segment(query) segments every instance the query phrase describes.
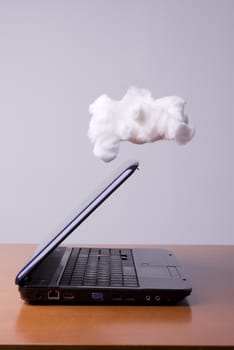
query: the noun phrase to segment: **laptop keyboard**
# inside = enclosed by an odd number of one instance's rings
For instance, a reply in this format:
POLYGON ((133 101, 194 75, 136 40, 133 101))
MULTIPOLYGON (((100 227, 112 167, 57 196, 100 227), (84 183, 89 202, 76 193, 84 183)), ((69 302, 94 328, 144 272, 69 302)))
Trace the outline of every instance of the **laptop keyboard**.
POLYGON ((138 285, 137 277, 135 268, 131 249, 112 249, 106 248, 102 249, 94 248, 73 248, 66 267, 60 281, 60 285, 71 286, 89 286, 112 287, 137 287, 138 285))

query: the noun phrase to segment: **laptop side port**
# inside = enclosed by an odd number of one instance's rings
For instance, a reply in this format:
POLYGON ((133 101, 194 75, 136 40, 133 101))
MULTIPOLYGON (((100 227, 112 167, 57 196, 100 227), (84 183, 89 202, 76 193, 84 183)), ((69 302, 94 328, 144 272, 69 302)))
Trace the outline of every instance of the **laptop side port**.
POLYGON ((133 295, 127 295, 124 297, 124 301, 127 302, 134 302, 135 300, 135 296, 133 295))
POLYGON ((66 300, 70 301, 75 300, 75 295, 74 295, 70 293, 64 293, 63 295, 63 299, 66 300))
POLYGON ((59 290, 52 290, 52 289, 48 291, 48 300, 59 300, 60 298, 60 294, 59 290))
POLYGON ((112 301, 117 302, 121 302, 122 300, 122 296, 119 294, 113 294, 112 297, 112 301))
POLYGON ((36 301, 37 300, 41 300, 42 299, 42 295, 40 293, 36 293, 35 296, 36 301))
POLYGON ((94 301, 102 301, 104 300, 104 296, 103 292, 92 292, 91 295, 91 299, 94 301))

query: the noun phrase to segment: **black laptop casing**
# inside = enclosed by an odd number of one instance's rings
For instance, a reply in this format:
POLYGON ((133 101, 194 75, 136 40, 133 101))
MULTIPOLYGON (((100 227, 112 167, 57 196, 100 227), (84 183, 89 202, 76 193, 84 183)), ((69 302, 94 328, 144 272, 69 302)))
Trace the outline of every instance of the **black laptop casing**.
POLYGON ((19 285, 19 290, 22 298, 30 303, 43 304, 109 304, 113 305, 128 304, 148 305, 171 304, 178 303, 191 293, 192 289, 190 283, 185 276, 173 253, 165 249, 155 248, 138 248, 132 249, 134 259, 137 273, 138 287, 122 287, 78 286, 74 285, 64 286, 60 283, 61 277, 66 265, 71 248, 62 246, 57 248, 42 261, 19 285))
MULTIPOLYGON (((127 304, 133 304, 152 305, 176 303, 180 301, 190 294, 192 290, 190 282, 186 278, 173 253, 165 249, 153 248, 140 248, 130 249, 135 265, 137 284, 125 286, 75 285, 76 284, 64 285, 62 282, 62 276, 73 248, 62 246, 61 243, 105 200, 121 185, 133 174, 138 167, 138 161, 131 161, 119 168, 112 178, 93 195, 89 201, 86 201, 76 217, 67 224, 62 230, 40 247, 31 259, 21 270, 17 275, 15 281, 18 286, 20 294, 22 299, 29 303, 40 304, 110 304, 114 305, 127 304)), ((125 248, 115 248, 120 250, 125 248)), ((125 253, 123 256, 126 259, 125 253)))

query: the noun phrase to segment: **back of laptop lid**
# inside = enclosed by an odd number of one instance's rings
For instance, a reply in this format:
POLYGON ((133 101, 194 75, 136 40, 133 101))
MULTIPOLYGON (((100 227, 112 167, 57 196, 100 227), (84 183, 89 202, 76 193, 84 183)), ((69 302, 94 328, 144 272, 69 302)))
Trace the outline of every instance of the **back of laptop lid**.
POLYGON ((47 240, 44 244, 40 245, 31 259, 23 268, 17 275, 15 280, 16 284, 19 284, 35 266, 40 262, 79 226, 93 211, 115 191, 128 177, 132 175, 139 165, 138 161, 130 161, 120 167, 98 190, 83 204, 79 212, 64 228, 51 238, 47 240))

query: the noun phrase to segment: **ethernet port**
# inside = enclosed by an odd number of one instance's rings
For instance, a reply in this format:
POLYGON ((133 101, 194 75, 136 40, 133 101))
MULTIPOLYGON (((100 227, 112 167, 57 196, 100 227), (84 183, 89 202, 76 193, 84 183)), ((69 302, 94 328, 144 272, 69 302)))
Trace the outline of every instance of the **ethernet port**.
POLYGON ((48 293, 48 300, 59 300, 60 298, 60 294, 59 290, 49 290, 48 293))

